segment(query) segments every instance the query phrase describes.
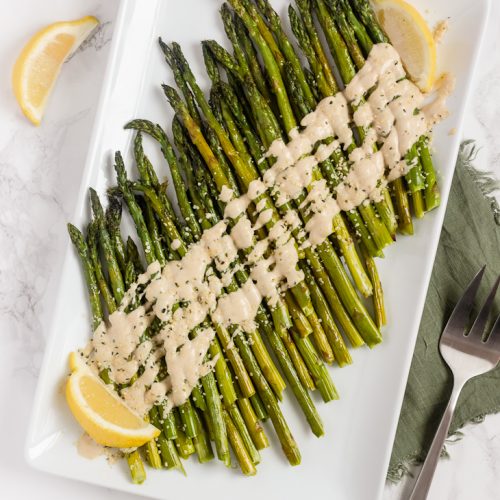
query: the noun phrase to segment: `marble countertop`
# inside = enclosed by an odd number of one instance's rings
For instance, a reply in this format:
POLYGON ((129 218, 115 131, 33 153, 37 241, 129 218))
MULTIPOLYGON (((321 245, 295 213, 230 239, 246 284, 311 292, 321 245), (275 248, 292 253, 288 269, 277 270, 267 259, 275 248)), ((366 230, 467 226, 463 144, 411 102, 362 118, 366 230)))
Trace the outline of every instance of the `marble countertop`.
MULTIPOLYGON (((48 319, 53 307, 54 290, 67 234, 61 229, 72 214, 106 63, 118 0, 46 0, 42 3, 31 0, 16 0, 16 9, 5 10, 2 14, 4 28, 0 32, 0 65, 4 70, 0 85, 0 277, 0 330, 2 334, 0 353, 0 427, 2 431, 2 452, 0 456, 1 497, 9 500, 38 498, 65 499, 131 499, 135 497, 46 475, 32 469, 24 461, 23 448, 47 332, 48 319), (28 36, 42 26, 59 19, 74 19, 90 13, 95 15, 104 23, 99 34, 65 65, 42 127, 35 128, 21 116, 10 87, 10 71, 18 51, 28 36)), ((500 484, 500 415, 487 417, 481 425, 469 425, 464 430, 465 438, 448 447, 452 459, 441 461, 429 498, 443 500, 496 500, 500 484)), ((475 138, 482 148, 477 159, 478 167, 500 173, 500 135, 497 130, 500 112, 500 2, 494 1, 476 81, 476 90, 466 115, 464 138, 475 138)), ((410 478, 396 486, 386 485, 384 500, 406 499, 411 482, 410 478)))

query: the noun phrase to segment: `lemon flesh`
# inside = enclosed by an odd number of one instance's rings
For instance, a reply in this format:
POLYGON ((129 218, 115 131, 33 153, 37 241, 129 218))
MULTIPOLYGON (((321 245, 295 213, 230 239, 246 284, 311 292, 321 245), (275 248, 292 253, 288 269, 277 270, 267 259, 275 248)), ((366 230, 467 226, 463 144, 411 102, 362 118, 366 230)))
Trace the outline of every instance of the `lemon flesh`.
POLYGON ((34 35, 24 47, 14 66, 12 76, 12 84, 15 96, 25 116, 36 125, 40 125, 48 100, 64 62, 81 44, 100 22, 93 16, 87 16, 76 21, 58 22, 44 28, 34 35))
POLYGON ((160 432, 157 428, 146 422, 142 418, 126 405, 124 401, 80 360, 75 352, 70 355, 70 365, 72 372, 66 384, 66 399, 69 407, 75 418, 92 439, 104 446, 119 448, 134 448, 142 445, 158 436, 160 432))
POLYGON ((436 77, 436 45, 432 33, 423 17, 413 6, 402 0, 374 0, 373 4, 376 15, 382 27, 390 39, 392 44, 399 53, 408 75, 423 92, 429 92, 433 88, 436 77))

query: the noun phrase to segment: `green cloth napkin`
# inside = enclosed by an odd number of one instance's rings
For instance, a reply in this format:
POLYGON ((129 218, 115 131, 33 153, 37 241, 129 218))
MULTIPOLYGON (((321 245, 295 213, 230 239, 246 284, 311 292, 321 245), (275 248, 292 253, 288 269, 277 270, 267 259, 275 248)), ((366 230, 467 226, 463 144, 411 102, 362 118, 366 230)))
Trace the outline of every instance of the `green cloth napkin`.
MULTIPOLYGON (((475 157, 476 149, 472 141, 466 141, 461 146, 445 218, 409 376, 387 477, 389 481, 396 482, 408 471, 408 466, 423 462, 446 405, 452 388, 452 375, 439 354, 438 346, 440 335, 452 310, 468 283, 483 264, 488 264, 477 302, 481 304, 494 280, 500 272, 500 208, 491 194, 499 186, 489 173, 478 172, 471 164, 475 157)), ((469 381, 462 391, 450 429, 450 437, 460 438, 459 429, 467 423, 481 421, 485 415, 500 411, 500 368, 469 381)), ((500 292, 496 303, 500 305, 500 292)))

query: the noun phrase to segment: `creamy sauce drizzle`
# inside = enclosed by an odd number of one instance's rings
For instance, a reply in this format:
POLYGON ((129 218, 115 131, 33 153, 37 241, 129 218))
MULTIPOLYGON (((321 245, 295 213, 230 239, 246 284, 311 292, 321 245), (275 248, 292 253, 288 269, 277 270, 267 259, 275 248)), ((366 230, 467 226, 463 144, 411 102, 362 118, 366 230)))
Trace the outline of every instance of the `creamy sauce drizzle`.
POLYGON ((446 19, 438 22, 434 28, 432 33, 434 40, 436 43, 440 43, 442 40, 449 27, 449 23, 448 19, 446 19))
MULTIPOLYGON (((415 85, 407 79, 398 54, 390 44, 379 44, 374 46, 365 64, 344 91, 322 100, 313 112, 303 118, 300 129, 292 130, 288 143, 280 139, 273 142, 265 156, 274 158, 274 163, 259 180, 251 181, 247 194, 237 197, 229 187, 222 188, 220 199, 225 205, 224 220, 204 232, 199 242, 192 245, 180 260, 168 262, 162 269, 156 262, 130 287, 118 309, 94 331, 89 362, 98 370, 106 369, 113 382, 121 387, 120 395, 132 409, 143 415, 155 404, 163 403, 167 409, 183 404, 200 378, 211 370, 218 359, 210 359, 207 352, 216 333, 205 320, 227 327, 234 325, 247 332, 255 330, 255 317, 262 300, 274 307, 283 291, 300 283, 305 278, 298 266, 299 254, 292 231, 299 230, 307 238, 301 248, 321 244, 333 231, 332 219, 341 211, 350 210, 369 200, 377 200, 387 182, 405 174, 409 167, 404 158, 413 145, 438 121, 446 116, 445 99, 453 87, 452 78, 444 77, 433 102, 424 105, 424 97, 415 85), (340 148, 347 150, 353 142, 353 124, 364 130, 363 144, 349 152, 349 171, 332 193, 326 181, 313 176, 317 166, 340 148), (310 217, 304 227, 298 212, 291 208, 283 218, 273 223, 273 210, 267 207, 266 192, 276 196, 278 206, 298 198, 306 189, 308 193, 300 207, 310 217), (230 294, 223 291, 240 267, 234 263, 239 257, 252 278, 230 294), (268 237, 257 242, 255 232, 266 225, 268 237), (254 224, 246 213, 251 204, 257 210, 254 224), (151 333, 154 319, 161 326, 151 333)), ((173 240, 172 249, 180 249, 181 241, 173 240)))
POLYGON ((84 458, 92 460, 97 458, 100 456, 105 455, 105 447, 99 444, 92 439, 87 433, 83 433, 76 444, 78 453, 84 458))
POLYGON ((344 91, 322 100, 314 111, 303 118, 301 125, 302 129, 292 131, 288 144, 280 139, 273 142, 265 156, 276 159, 273 165, 262 177, 269 190, 278 194, 278 205, 296 198, 308 188, 309 193, 302 206, 307 206, 312 217, 306 225, 309 243, 313 245, 320 244, 332 231, 332 218, 342 210, 351 210, 367 200, 379 201, 382 188, 389 182, 407 173, 412 166, 404 160, 413 145, 447 114, 445 102, 453 87, 452 77, 446 76, 438 89, 436 98, 428 104, 424 104, 425 97, 407 77, 398 54, 391 44, 375 44, 363 67, 355 76, 344 91), (315 167, 340 147, 347 149, 353 142, 352 124, 362 128, 365 134, 364 143, 349 154, 350 171, 332 194, 323 180, 311 181, 315 167), (318 142, 333 139, 332 143, 322 144, 313 152, 318 142))
POLYGON ((104 456, 109 464, 113 464, 123 457, 125 451, 115 448, 106 447, 99 444, 90 437, 87 433, 83 433, 76 444, 78 454, 84 458, 89 460, 93 460, 101 456, 104 456))

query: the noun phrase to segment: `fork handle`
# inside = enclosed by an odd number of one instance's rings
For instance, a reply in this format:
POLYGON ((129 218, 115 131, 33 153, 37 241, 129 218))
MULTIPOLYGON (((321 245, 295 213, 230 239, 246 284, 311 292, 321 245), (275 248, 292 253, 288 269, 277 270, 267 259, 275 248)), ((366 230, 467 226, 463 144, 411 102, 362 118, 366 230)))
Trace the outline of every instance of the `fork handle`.
POLYGON ((435 435, 433 441, 411 494, 408 500, 426 500, 428 495, 437 464, 448 432, 459 395, 464 384, 462 381, 455 381, 450 399, 435 435))

